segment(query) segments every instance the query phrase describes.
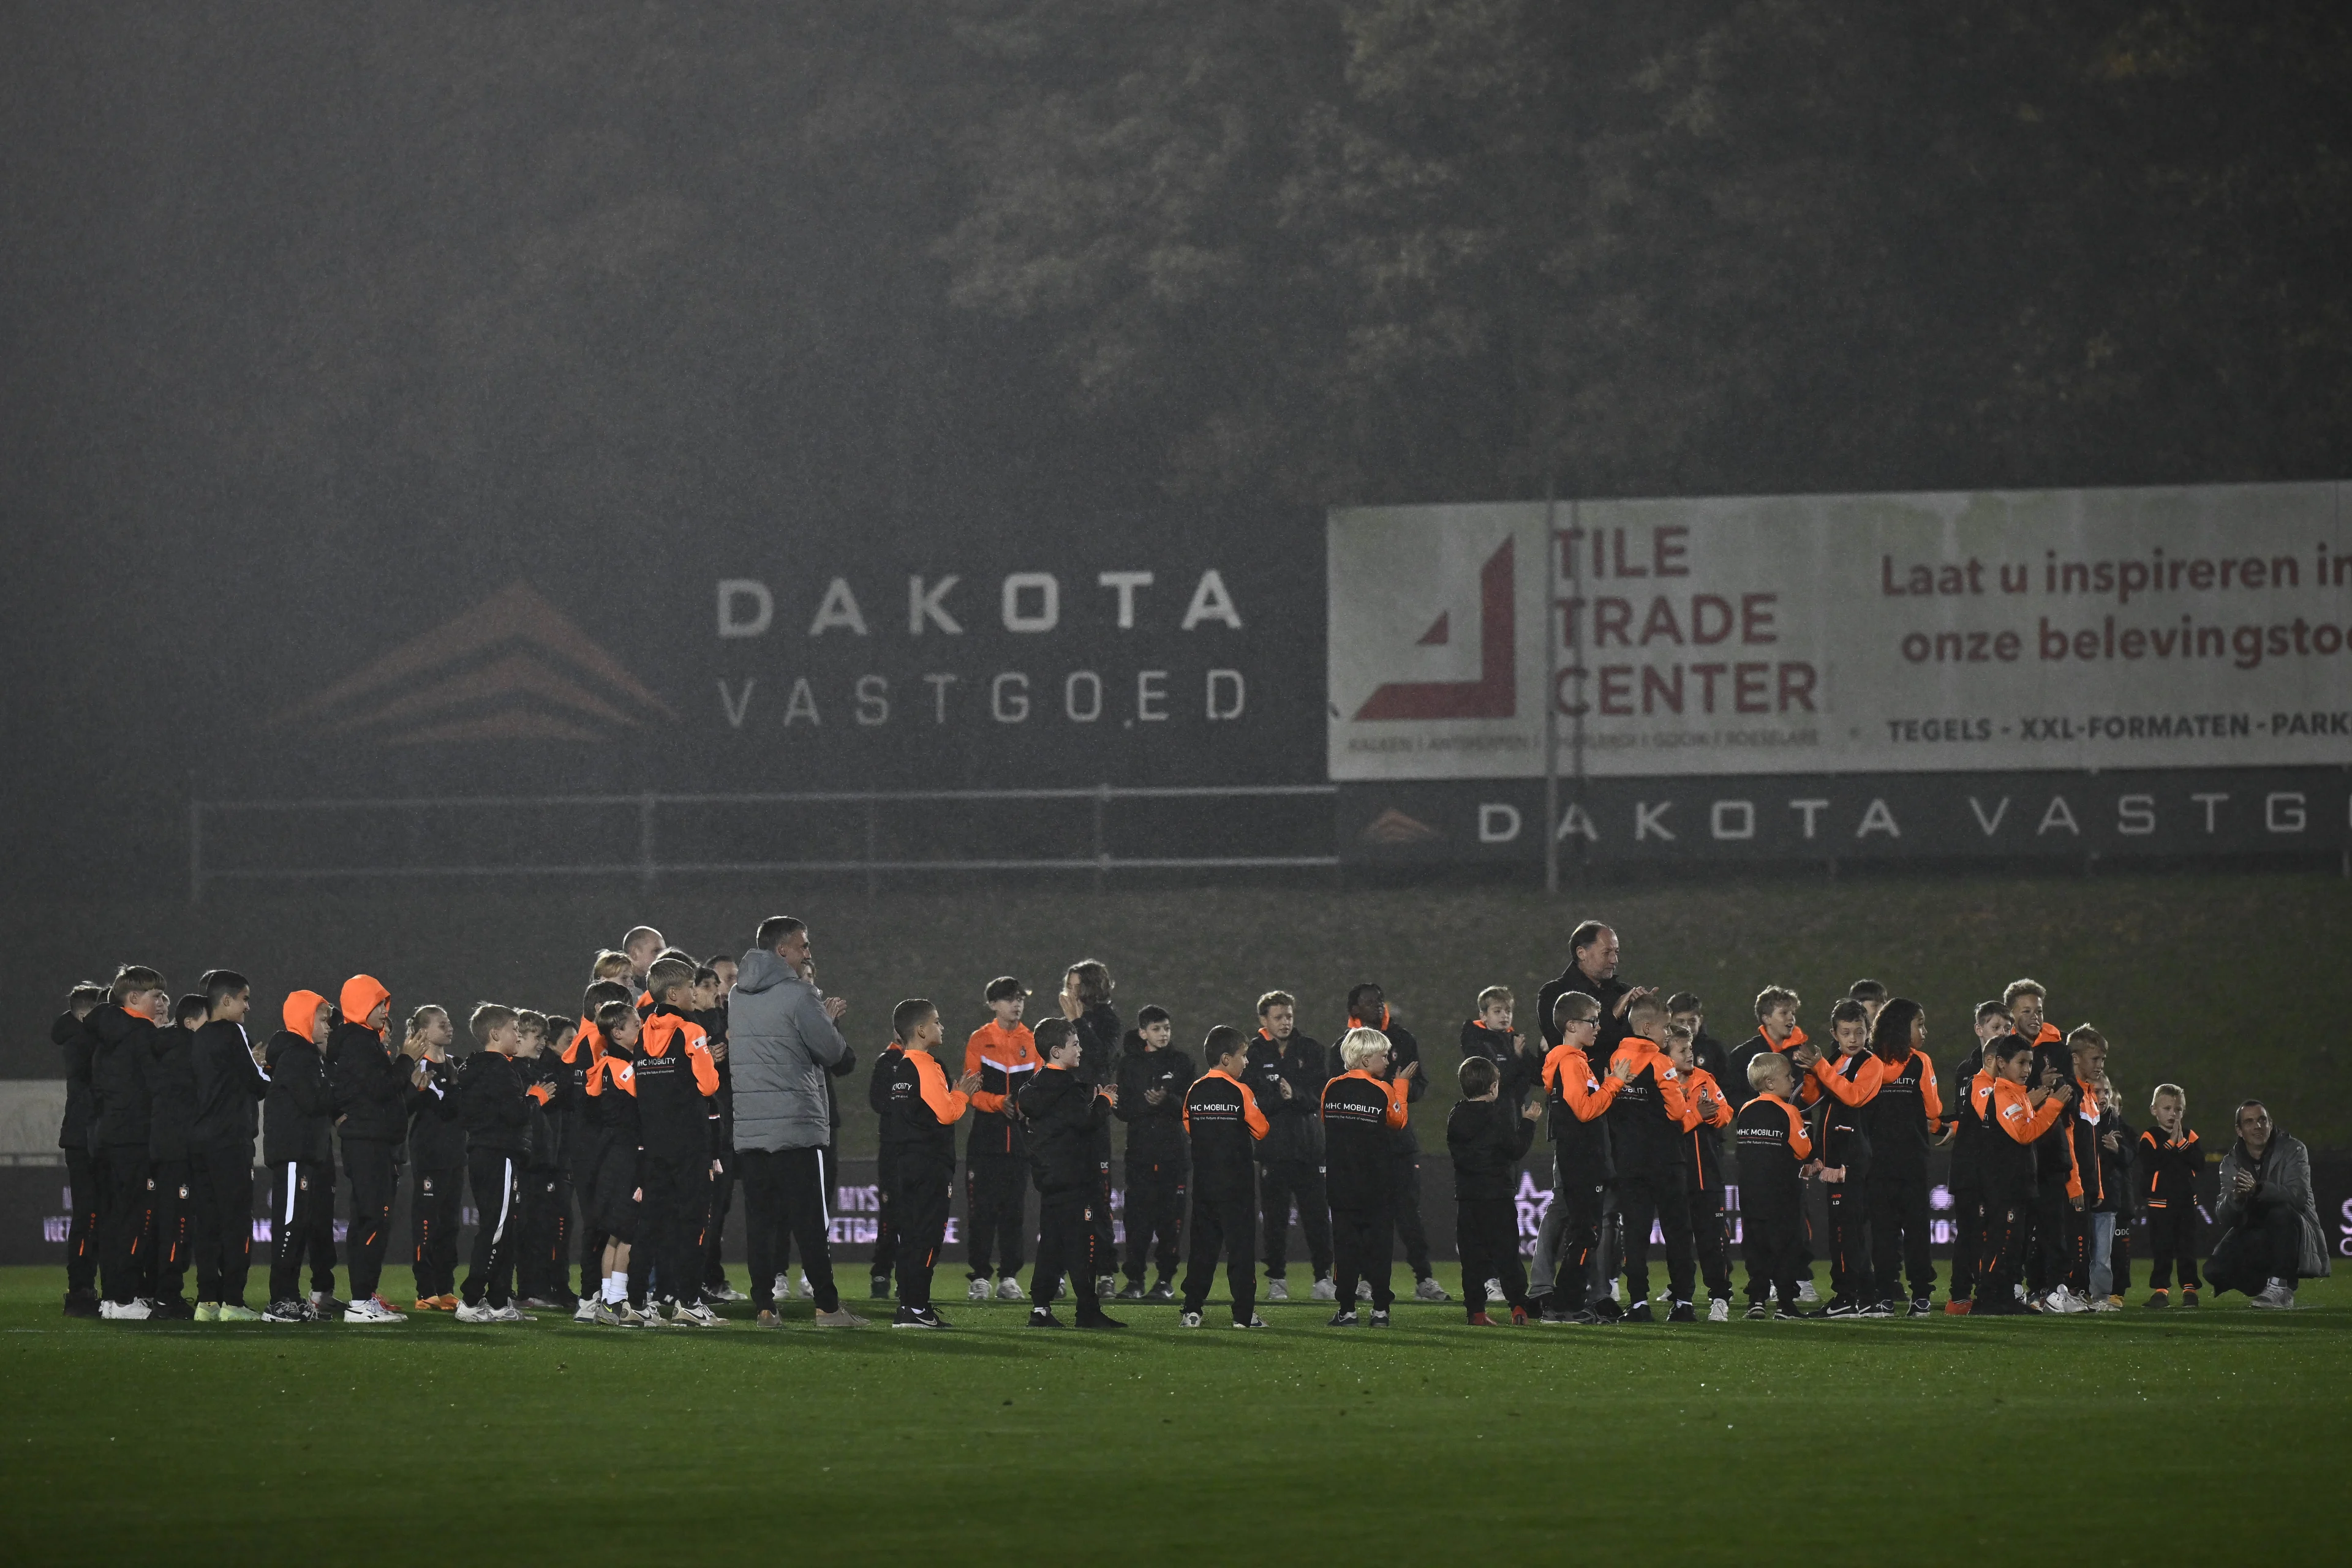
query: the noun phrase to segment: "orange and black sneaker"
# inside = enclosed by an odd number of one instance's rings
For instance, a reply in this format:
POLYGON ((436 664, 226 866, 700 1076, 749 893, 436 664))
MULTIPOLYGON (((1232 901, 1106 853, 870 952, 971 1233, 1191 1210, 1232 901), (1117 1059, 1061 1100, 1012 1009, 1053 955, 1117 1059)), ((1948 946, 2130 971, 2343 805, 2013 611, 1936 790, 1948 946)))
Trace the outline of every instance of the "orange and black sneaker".
POLYGON ((2199 1304, 2199 1293, 2196 1288, 2183 1287, 2181 1304, 2184 1308, 2197 1308, 2199 1304))
POLYGON ((436 1297, 420 1297, 415 1301, 413 1310, 418 1311, 435 1310, 439 1310, 439 1300, 436 1297))
POLYGON ((1943 1310, 1948 1315, 1969 1315, 1971 1310, 1971 1300, 1966 1298, 1953 1298, 1947 1300, 1943 1310))
POLYGON ((2144 1304, 2146 1308, 2153 1310, 2168 1309, 2170 1305, 2168 1289, 2164 1288, 2155 1288, 2144 1304))

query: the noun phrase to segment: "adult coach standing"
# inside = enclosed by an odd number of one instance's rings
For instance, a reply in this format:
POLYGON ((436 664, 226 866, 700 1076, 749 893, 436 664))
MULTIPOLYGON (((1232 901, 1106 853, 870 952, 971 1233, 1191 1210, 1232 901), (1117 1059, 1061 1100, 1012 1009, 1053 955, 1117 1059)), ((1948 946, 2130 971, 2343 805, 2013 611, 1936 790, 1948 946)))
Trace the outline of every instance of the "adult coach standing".
POLYGON ((803 921, 781 915, 764 921, 741 960, 730 998, 728 1020, 734 1104, 733 1141, 745 1200, 752 1297, 761 1326, 775 1326, 773 1289, 777 1238, 786 1226, 798 1246, 816 1307, 815 1321, 822 1327, 856 1327, 865 1321, 843 1308, 834 1280, 829 1247, 825 1147, 831 1141, 827 1078, 855 1058, 835 1023, 847 1008, 845 999, 823 997, 813 983, 813 952, 803 921))
POLYGON ((1598 1037, 1591 1053, 1596 1060, 1605 1060, 1630 1031, 1625 1019, 1632 1002, 1653 992, 1654 987, 1634 987, 1617 978, 1620 957, 1620 939, 1612 927, 1587 919, 1570 935, 1571 962, 1559 976, 1543 985, 1539 994, 1538 1013, 1548 1047, 1562 1044, 1562 1034, 1554 1014, 1559 996, 1573 991, 1592 996, 1601 1005, 1598 1037))

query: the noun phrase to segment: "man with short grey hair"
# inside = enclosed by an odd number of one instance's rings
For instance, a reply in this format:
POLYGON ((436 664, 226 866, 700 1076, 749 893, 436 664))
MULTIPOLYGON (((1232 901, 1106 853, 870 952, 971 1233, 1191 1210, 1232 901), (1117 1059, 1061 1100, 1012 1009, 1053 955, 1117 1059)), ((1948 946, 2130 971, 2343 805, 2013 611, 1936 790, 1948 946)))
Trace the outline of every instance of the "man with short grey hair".
POLYGON ((779 1327, 773 1291, 777 1242, 787 1227, 799 1247, 821 1327, 855 1327, 866 1321, 842 1308, 831 1268, 824 1151, 831 1139, 827 1075, 855 1059, 836 1025, 846 1001, 824 997, 814 983, 814 955, 803 921, 784 915, 765 920, 741 960, 730 997, 729 1024, 735 1116, 733 1137, 745 1203, 752 1294, 760 1327, 779 1327))

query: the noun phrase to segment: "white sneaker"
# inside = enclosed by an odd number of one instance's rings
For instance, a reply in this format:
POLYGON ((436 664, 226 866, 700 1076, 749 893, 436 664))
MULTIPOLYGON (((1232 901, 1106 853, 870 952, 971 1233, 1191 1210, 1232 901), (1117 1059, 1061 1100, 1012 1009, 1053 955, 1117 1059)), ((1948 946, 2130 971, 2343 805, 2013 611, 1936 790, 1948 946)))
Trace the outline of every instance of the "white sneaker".
POLYGON ((507 1307, 492 1309, 488 1321, 496 1323, 506 1324, 522 1323, 530 1321, 520 1308, 511 1301, 507 1307))
POLYGON ((1414 1295, 1417 1300, 1429 1302, 1448 1302, 1453 1299, 1433 1278, 1423 1278, 1415 1284, 1414 1295))
POLYGON ((1181 1314, 1180 1322, 1184 1328, 1200 1328, 1202 1323, 1202 1314, 1196 1311, 1185 1311, 1181 1314))
POLYGON ((674 1304, 668 1321, 674 1325, 701 1328, 722 1328, 727 1326, 727 1321, 714 1312, 708 1305, 698 1301, 690 1306, 674 1304))
POLYGON ((2075 1295, 2063 1284, 2050 1291, 2044 1300, 2045 1310, 2064 1314, 2086 1313, 2092 1308, 2085 1299, 2075 1295))
POLYGON ((967 1299, 973 1301, 987 1301, 992 1299, 994 1293, 991 1281, 984 1278, 974 1278, 968 1283, 967 1299))
POLYGON ((995 1292, 996 1300, 1016 1303, 1026 1300, 1025 1293, 1017 1279, 1011 1276, 1004 1276, 998 1283, 995 1292))
POLYGON ((1812 1280, 1809 1278, 1800 1280, 1797 1300, 1803 1304, 1818 1304, 1820 1300, 1816 1287, 1812 1280))
POLYGON ((1370 1301, 1372 1298, 1372 1290, 1368 1281, 1360 1280, 1356 1292, 1357 1300, 1363 1301, 1370 1301))
POLYGON ((772 1278, 772 1297, 778 1300, 790 1299, 791 1293, 791 1279, 787 1274, 780 1271, 772 1278))
POLYGON ((1620 1277, 1612 1280, 1611 1288, 1612 1300, 1622 1306, 1626 1305, 1627 1294, 1623 1279, 1620 1277))
POLYGON ((1328 1276, 1316 1280, 1310 1292, 1312 1300, 1319 1301, 1334 1301, 1337 1298, 1336 1282, 1328 1276))
POLYGON ((1098 1300, 1107 1300, 1115 1298, 1118 1286, 1116 1276, 1107 1274, 1097 1278, 1095 1284, 1098 1300))
POLYGON ((488 1324, 499 1321, 497 1310, 483 1302, 475 1304, 461 1304, 455 1313, 455 1318, 457 1322, 468 1324, 488 1324))
POLYGON ((2252 1308, 2263 1310, 2293 1310, 2294 1305, 2294 1293, 2291 1284, 2283 1279, 2273 1277, 2269 1279, 2263 1290, 2249 1299, 2248 1305, 2252 1308))
POLYGON ((2092 1300, 2090 1310, 2095 1312, 2121 1312, 2122 1304, 2113 1297, 2092 1300))
POLYGON ((599 1321, 599 1299, 593 1296, 583 1296, 575 1309, 572 1319, 575 1323, 593 1324, 599 1321))
POLYGON ((1710 1322, 1727 1322, 1730 1318, 1730 1310, 1728 1300, 1721 1297, 1712 1297, 1710 1300, 1706 1320, 1710 1322))
POLYGON ((341 1321, 347 1324, 373 1324, 402 1321, 402 1315, 386 1308, 379 1300, 372 1297, 351 1301, 341 1315, 341 1321))
POLYGON ((798 1276, 794 1295, 800 1299, 808 1300, 814 1298, 814 1291, 804 1269, 798 1276))
POLYGON ((1507 1301, 1507 1298, 1499 1279, 1489 1279, 1484 1285, 1484 1299, 1486 1302, 1507 1301))
POLYGON ((116 1303, 107 1300, 100 1302, 100 1318, 109 1321, 147 1321, 152 1315, 152 1308, 144 1300, 135 1300, 129 1303, 116 1303))
POLYGON ((739 1303, 748 1300, 748 1297, 726 1285, 707 1286, 702 1293, 705 1300, 730 1303, 739 1303))
POLYGON ((1265 1289, 1265 1300, 1269 1301, 1279 1301, 1287 1302, 1290 1298, 1286 1279, 1276 1279, 1267 1282, 1265 1289))

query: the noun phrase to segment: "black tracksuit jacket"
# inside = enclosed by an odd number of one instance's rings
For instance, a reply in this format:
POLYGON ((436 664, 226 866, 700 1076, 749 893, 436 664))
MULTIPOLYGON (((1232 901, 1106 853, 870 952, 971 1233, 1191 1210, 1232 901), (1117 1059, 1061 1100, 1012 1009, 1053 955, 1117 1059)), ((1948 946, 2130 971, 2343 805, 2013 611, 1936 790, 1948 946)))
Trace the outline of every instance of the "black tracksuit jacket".
POLYGON ((331 1031, 327 1047, 327 1067, 342 1138, 368 1140, 397 1146, 404 1142, 408 1130, 408 1111, 415 1094, 408 1085, 413 1065, 375 1031, 348 1019, 331 1031))
POLYGON ((1944 1100, 1946 1117, 1956 1128, 1950 1160, 1949 1179, 1954 1190, 1972 1188, 1980 1177, 1985 1147, 1983 1141, 1986 1131, 1981 1121, 1973 1115, 1969 1102, 1973 1080, 1981 1068, 1983 1048, 1981 1041, 1956 1067, 1952 1079, 1946 1088, 1944 1100))
POLYGON ((2198 1179, 2205 1160, 2196 1133, 2184 1121, 2178 1138, 2169 1137, 2159 1125, 2142 1131, 2137 1141, 2137 1200, 2141 1209, 2194 1207, 2198 1200, 2198 1179))
MULTIPOLYGON (((1904 1176, 1924 1183, 1930 1140, 1929 1092, 1941 1087, 1932 1083, 1933 1066, 1924 1052, 1913 1050, 1899 1063, 1885 1063, 1879 1090, 1863 1109, 1874 1169, 1888 1176, 1904 1176)), ((1940 1121, 1945 1110, 1938 1092, 1934 1120, 1940 1121)))
POLYGON ((1028 1127, 1027 1152, 1034 1184, 1043 1196, 1093 1191, 1098 1175, 1098 1162, 1093 1152, 1096 1135, 1108 1123, 1109 1106, 1092 1085, 1085 1082, 1073 1070, 1048 1066, 1030 1075, 1033 1080, 1021 1090, 1017 1102, 1028 1127))
POLYGON ((196 1033, 175 1025, 156 1028, 147 1074, 151 1096, 150 1158, 157 1163, 186 1161, 191 1146, 191 1132, 198 1111, 198 1094, 193 1050, 196 1033))
POLYGON ((520 1064, 509 1057, 483 1049, 468 1057, 458 1072, 459 1108, 468 1152, 482 1152, 520 1158, 526 1153, 529 1101, 525 1096, 526 1081, 520 1064))
MULTIPOLYGON (((458 1081, 461 1062, 445 1058, 440 1063, 427 1063, 432 1076, 425 1089, 415 1096, 410 1110, 408 1142, 409 1160, 418 1170, 447 1170, 466 1165, 467 1142, 461 1113, 458 1081)), ((584 1071, 579 1076, 584 1084, 584 1071)))
POLYGON ((1119 1064, 1118 1119, 1127 1124, 1126 1159, 1130 1173, 1139 1163, 1183 1166, 1189 1156, 1182 1123, 1185 1090, 1195 1076, 1188 1057, 1171 1047, 1152 1051, 1144 1047, 1139 1035, 1130 1034, 1129 1046, 1119 1064), (1147 1102, 1146 1094, 1156 1088, 1165 1092, 1157 1105, 1147 1102))
MULTIPOLYGON (((1876 1097, 1858 1107, 1850 1107, 1832 1094, 1824 1094, 1822 1103, 1825 1109, 1821 1125, 1820 1157, 1827 1167, 1844 1167, 1847 1189, 1856 1191, 1870 1173, 1875 1152, 1871 1132, 1876 1097)), ((1851 1082, 1873 1058, 1867 1050, 1836 1059, 1836 1070, 1851 1082)))
MULTIPOLYGON (((1390 1039, 1389 1068, 1391 1079, 1408 1066, 1423 1062, 1417 1037, 1391 1016, 1370 1026, 1380 1029, 1390 1039)), ((1420 1152, 1419 1142, 1408 1118, 1404 1123, 1387 1129, 1387 1138, 1392 1153, 1408 1156, 1420 1152)), ((1407 1084, 1407 1106, 1417 1105, 1428 1091, 1428 1072, 1425 1065, 1407 1084)))
POLYGON ((62 1149, 88 1152, 91 1147, 95 1117, 91 1077, 91 1060, 97 1043, 84 1017, 78 1017, 68 1009, 53 1021, 51 1037, 62 1053, 67 1090, 66 1107, 60 1124, 58 1146, 62 1149))
POLYGON ((1801 1204, 1802 1185, 1800 1171, 1813 1152, 1801 1113, 1789 1101, 1759 1093, 1736 1113, 1733 1127, 1738 1155, 1743 1206, 1753 1210, 1766 1207, 1793 1215, 1801 1204))
POLYGON ((1539 1091, 1542 1054, 1532 1042, 1524 1055, 1514 1050, 1512 1034, 1491 1031, 1475 1017, 1464 1023, 1460 1037, 1461 1056, 1465 1061, 1476 1058, 1492 1061, 1498 1070, 1500 1085, 1499 1101, 1512 1106, 1523 1108, 1528 1096, 1539 1091))
POLYGON ((1319 1042, 1297 1031, 1278 1045, 1261 1028, 1252 1038, 1244 1076, 1271 1126, 1266 1136, 1257 1143, 1256 1157, 1261 1162, 1321 1165, 1326 1142, 1318 1110, 1321 1092, 1332 1076, 1328 1051, 1319 1042), (1281 1094, 1280 1082, 1289 1081, 1293 1092, 1287 1100, 1281 1094))
POLYGON ((1613 1053, 1615 1046, 1632 1033, 1627 1020, 1614 1011, 1617 1001, 1632 989, 1630 984, 1614 976, 1597 982, 1588 979, 1572 963, 1561 974, 1542 986, 1538 994, 1538 1019, 1547 1048, 1562 1044, 1563 1036, 1553 1020, 1558 996, 1573 990, 1594 997, 1601 1005, 1598 1037, 1590 1053, 1597 1060, 1604 1060, 1613 1053))
POLYGON ((1192 1190, 1197 1197, 1235 1200, 1252 1199, 1255 1193, 1255 1146, 1268 1131, 1270 1123, 1247 1084, 1213 1068, 1187 1086, 1181 1100, 1182 1125, 1190 1144, 1192 1164, 1192 1190))
POLYGON ((1454 1173, 1454 1191, 1457 1201, 1507 1200, 1516 1195, 1517 1170, 1532 1142, 1535 1124, 1519 1114, 1518 1107, 1505 1095, 1493 1101, 1458 1101, 1449 1114, 1445 1134, 1454 1173))
POLYGON ((260 1107, 269 1085, 251 1057, 247 1032, 240 1024, 221 1020, 208 1022, 195 1033, 192 1052, 198 1105, 188 1137, 192 1148, 226 1150, 240 1145, 249 1148, 258 1130, 260 1107))
POLYGON ((263 1121, 265 1163, 275 1165, 294 1162, 327 1163, 332 1160, 333 1100, 327 1082, 324 1059, 310 1040, 281 1029, 271 1037, 265 1048, 268 1081, 263 1121))
POLYGON ((956 1163, 954 1127, 965 1106, 956 1106, 955 1078, 948 1075, 945 1063, 938 1063, 950 1106, 959 1111, 956 1117, 944 1121, 922 1094, 920 1071, 915 1057, 925 1054, 903 1048, 886 1052, 877 1060, 873 1090, 881 1100, 880 1142, 887 1160, 898 1162, 909 1171, 929 1163, 951 1172, 956 1163), (908 1160, 920 1163, 913 1167, 902 1164, 908 1160))
POLYGON ((144 1017, 109 1003, 93 1009, 89 1021, 96 1044, 91 1061, 94 1117, 93 1149, 109 1149, 136 1146, 143 1156, 152 1138, 152 1101, 147 1071, 152 1058, 155 1026, 144 1017))
POLYGON ((1395 1200, 1398 1177, 1391 1132, 1403 1122, 1409 1110, 1409 1092, 1358 1069, 1329 1079, 1318 1098, 1319 1111, 1325 1131, 1327 1187, 1330 1207, 1340 1210, 1374 1211, 1388 1207, 1395 1200))

